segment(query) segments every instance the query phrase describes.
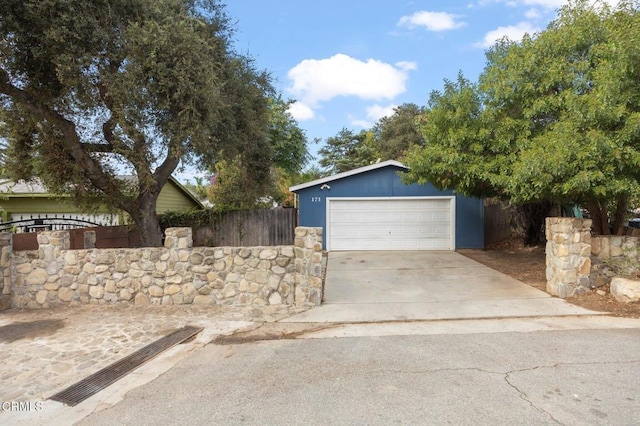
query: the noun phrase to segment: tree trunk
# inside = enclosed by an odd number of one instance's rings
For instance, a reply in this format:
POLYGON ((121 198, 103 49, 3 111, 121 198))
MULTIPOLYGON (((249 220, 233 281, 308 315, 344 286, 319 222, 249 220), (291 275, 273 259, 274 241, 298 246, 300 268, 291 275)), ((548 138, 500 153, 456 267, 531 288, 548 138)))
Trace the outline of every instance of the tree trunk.
POLYGON ((588 203, 588 208, 592 221, 593 229, 596 235, 610 235, 611 231, 609 226, 608 213, 606 203, 602 203, 597 200, 590 200, 588 203))
POLYGON ((618 198, 614 220, 612 234, 617 235, 624 235, 624 228, 627 211, 627 196, 622 196, 618 198))
POLYGON ((518 210, 521 216, 523 230, 524 232, 524 242, 525 246, 536 246, 544 243, 544 235, 543 228, 546 216, 547 216, 552 206, 551 202, 539 202, 537 203, 531 203, 519 206, 518 210))
POLYGON ((140 233, 142 247, 157 247, 162 246, 163 233, 162 233, 158 217, 156 213, 156 205, 157 197, 147 196, 141 196, 138 200, 138 210, 134 214, 130 213, 140 233))

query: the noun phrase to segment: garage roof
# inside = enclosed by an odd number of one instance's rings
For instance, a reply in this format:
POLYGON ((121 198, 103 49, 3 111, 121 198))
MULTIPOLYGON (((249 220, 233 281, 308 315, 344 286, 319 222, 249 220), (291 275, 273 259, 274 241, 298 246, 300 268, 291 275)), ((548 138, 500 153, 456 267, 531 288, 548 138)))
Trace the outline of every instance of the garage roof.
POLYGON ((290 187, 289 190, 293 192, 318 185, 323 184, 351 176, 386 167, 393 166, 408 170, 408 167, 395 160, 390 160, 382 162, 358 168, 323 178, 290 187))

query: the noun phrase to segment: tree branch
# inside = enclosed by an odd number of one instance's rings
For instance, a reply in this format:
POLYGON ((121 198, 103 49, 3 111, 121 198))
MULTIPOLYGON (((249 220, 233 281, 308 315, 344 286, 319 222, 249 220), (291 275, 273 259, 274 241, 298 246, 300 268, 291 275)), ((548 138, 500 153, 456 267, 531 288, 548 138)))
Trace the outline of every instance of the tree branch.
POLYGON ((90 143, 81 143, 81 146, 84 151, 91 153, 112 153, 115 151, 112 144, 90 143))
MULTIPOLYGON (((114 103, 109 95, 107 87, 103 82, 98 85, 100 96, 105 105, 110 112, 110 118, 102 125, 103 135, 108 144, 104 147, 109 147, 111 150, 93 151, 94 152, 118 152, 127 155, 131 155, 133 152, 129 146, 116 137, 115 132, 115 128, 118 121, 115 112, 114 103)), ((117 69, 121 63, 113 64, 110 67, 117 69)))
POLYGON ((21 105, 30 112, 57 125, 63 134, 62 140, 64 145, 68 150, 74 160, 81 164, 86 171, 85 175, 94 186, 106 194, 112 201, 125 210, 130 210, 133 205, 130 199, 121 192, 116 185, 104 172, 100 166, 83 148, 83 145, 77 133, 75 124, 48 106, 41 103, 36 100, 27 93, 11 84, 9 76, 5 69, 0 68, 0 93, 5 94, 21 105))
POLYGON ((182 156, 181 153, 181 148, 178 143, 172 140, 169 144, 167 155, 164 161, 158 166, 153 174, 160 188, 165 184, 169 177, 171 175, 178 165, 182 156))

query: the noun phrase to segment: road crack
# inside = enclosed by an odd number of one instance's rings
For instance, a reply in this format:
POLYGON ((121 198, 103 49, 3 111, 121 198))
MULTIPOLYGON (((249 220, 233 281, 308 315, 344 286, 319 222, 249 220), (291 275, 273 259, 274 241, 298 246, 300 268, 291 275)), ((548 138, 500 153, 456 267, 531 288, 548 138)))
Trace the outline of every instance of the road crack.
POLYGON ((513 374, 547 368, 555 368, 565 366, 583 366, 606 365, 612 365, 627 364, 640 363, 640 360, 633 360, 629 361, 613 361, 577 362, 557 363, 550 365, 544 365, 509 371, 504 374, 504 379, 507 384, 518 393, 520 398, 528 403, 533 408, 540 412, 545 414, 554 422, 563 426, 563 423, 558 420, 550 413, 542 408, 537 406, 534 402, 529 399, 527 394, 510 381, 510 376, 513 374))
POLYGON ((547 368, 547 366, 540 366, 538 367, 530 368, 526 369, 510 371, 504 374, 504 379, 508 386, 515 390, 518 394, 521 399, 527 403, 534 409, 539 412, 544 414, 550 418, 553 422, 560 425, 565 425, 555 418, 551 413, 536 405, 533 401, 528 398, 528 395, 509 380, 511 374, 526 371, 531 371, 536 370, 540 368, 547 368))

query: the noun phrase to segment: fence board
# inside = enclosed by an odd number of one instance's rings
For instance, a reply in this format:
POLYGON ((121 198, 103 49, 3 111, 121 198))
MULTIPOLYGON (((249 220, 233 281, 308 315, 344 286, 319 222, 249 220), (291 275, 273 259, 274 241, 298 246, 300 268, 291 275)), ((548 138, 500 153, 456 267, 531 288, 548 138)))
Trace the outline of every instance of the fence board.
POLYGON ((295 236, 295 228, 297 224, 297 209, 288 208, 280 209, 267 209, 234 211, 226 213, 218 220, 214 222, 207 233, 207 230, 196 232, 196 245, 231 246, 237 247, 246 246, 262 246, 289 245, 293 244, 295 236))
POLYGON ((498 203, 485 206, 484 221, 485 247, 489 244, 498 242, 509 238, 511 234, 511 228, 510 219, 508 214, 502 203, 498 203))
MULTIPOLYGON (((227 213, 210 225, 193 231, 194 246, 260 246, 293 245, 295 236, 295 228, 297 224, 297 209, 287 208, 285 209, 269 209, 234 211, 227 213)), ((138 231, 130 230, 128 226, 105 226, 88 228, 69 229, 71 249, 84 249, 84 233, 88 231, 96 231, 96 248, 121 248, 140 247, 140 236, 138 231)), ((13 235, 13 249, 17 251, 24 250, 38 250, 37 233, 23 233, 13 235)))
POLYGON ((13 235, 13 251, 34 250, 38 250, 37 233, 18 233, 13 235))
POLYGON ((140 247, 140 235, 138 231, 129 229, 127 225, 107 226, 87 228, 82 228, 70 230, 70 243, 71 249, 84 249, 84 233, 87 231, 94 231, 96 234, 96 248, 127 248, 140 247))

